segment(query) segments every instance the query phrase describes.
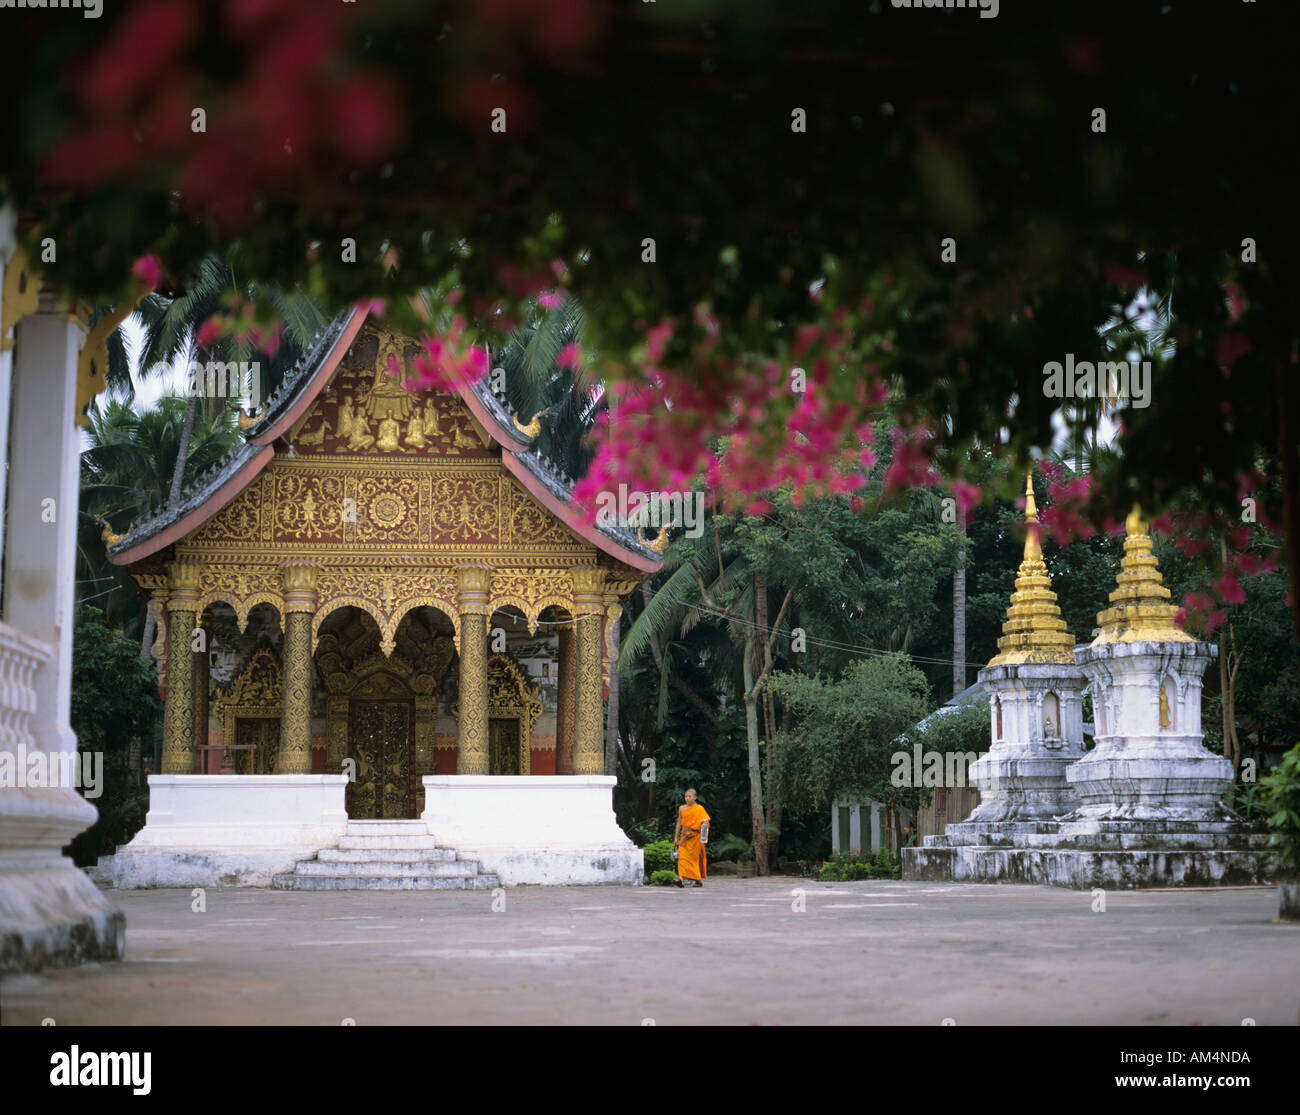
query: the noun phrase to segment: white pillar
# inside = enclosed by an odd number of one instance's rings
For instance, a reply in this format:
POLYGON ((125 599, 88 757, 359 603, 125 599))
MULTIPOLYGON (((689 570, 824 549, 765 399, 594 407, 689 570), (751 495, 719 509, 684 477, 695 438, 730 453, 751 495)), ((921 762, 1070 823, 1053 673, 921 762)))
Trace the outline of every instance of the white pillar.
MULTIPOLYGON (((82 330, 44 296, 38 312, 19 321, 13 354, 7 515, 5 519, 2 672, 11 685, 0 689, 0 749, 17 755, 76 751, 77 742, 69 724, 80 443, 74 414, 82 330)), ((13 785, 12 775, 0 789, 0 971, 120 957, 124 942, 124 918, 60 849, 94 822, 97 810, 71 787, 13 785)))

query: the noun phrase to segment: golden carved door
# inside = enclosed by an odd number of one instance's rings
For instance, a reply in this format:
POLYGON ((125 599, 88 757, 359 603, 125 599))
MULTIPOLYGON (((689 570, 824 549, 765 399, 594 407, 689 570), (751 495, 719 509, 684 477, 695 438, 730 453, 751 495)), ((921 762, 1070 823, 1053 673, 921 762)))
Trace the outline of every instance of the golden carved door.
POLYGON ((412 709, 410 701, 356 700, 351 703, 349 754, 356 764, 355 777, 348 787, 348 814, 354 819, 408 819, 414 817, 411 778, 411 741, 412 709))
POLYGON ((493 775, 517 775, 521 773, 519 767, 519 721, 514 718, 489 718, 489 773, 493 775))
POLYGON ((231 749, 231 764, 234 774, 273 774, 279 743, 279 717, 252 716, 235 718, 235 747, 231 749))

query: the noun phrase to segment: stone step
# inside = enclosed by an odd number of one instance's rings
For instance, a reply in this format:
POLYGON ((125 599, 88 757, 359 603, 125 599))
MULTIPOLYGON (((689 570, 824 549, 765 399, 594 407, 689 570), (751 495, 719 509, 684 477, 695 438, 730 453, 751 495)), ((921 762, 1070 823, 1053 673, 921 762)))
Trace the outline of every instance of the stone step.
POLYGON ((360 875, 293 875, 275 875, 272 881, 273 889, 303 891, 369 890, 428 890, 459 889, 492 890, 502 885, 496 875, 457 876, 449 877, 434 876, 360 875))
POLYGON ((396 820, 348 821, 345 834, 351 836, 371 835, 376 836, 395 835, 411 833, 418 834, 425 834, 429 832, 427 822, 417 819, 396 820))
POLYGON ((346 835, 340 838, 338 845, 339 849, 352 850, 401 849, 409 850, 422 849, 433 849, 437 847, 437 839, 426 831, 425 835, 413 833, 404 835, 366 835, 360 836, 346 835))
POLYGON ((381 862, 416 863, 449 862, 458 858, 454 848, 421 848, 417 849, 385 848, 345 849, 335 848, 322 849, 316 858, 323 862, 352 863, 376 863, 381 862))
POLYGON ((356 863, 314 860, 301 862, 296 865, 294 874, 301 876, 382 876, 405 877, 471 877, 478 874, 478 863, 468 860, 454 860, 447 862, 420 863, 385 861, 356 863))

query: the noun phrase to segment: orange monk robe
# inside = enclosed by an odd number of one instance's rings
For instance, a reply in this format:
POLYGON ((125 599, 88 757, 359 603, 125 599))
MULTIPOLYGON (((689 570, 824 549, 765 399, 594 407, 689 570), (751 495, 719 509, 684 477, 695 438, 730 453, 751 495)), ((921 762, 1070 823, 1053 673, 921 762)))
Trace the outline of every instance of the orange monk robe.
POLYGON ((701 880, 707 877, 705 847, 700 840, 700 828, 704 822, 712 820, 702 806, 696 804, 682 809, 679 816, 682 829, 682 842, 678 848, 678 874, 682 879, 701 880))

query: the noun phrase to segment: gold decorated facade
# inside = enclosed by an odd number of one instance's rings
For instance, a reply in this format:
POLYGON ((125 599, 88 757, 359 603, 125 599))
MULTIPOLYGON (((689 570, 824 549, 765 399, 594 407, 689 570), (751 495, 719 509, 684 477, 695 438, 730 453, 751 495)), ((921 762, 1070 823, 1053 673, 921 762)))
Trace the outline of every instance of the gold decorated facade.
MULTIPOLYGON (((456 773, 530 773, 537 751, 531 744, 542 708, 537 686, 500 646, 494 631, 507 619, 529 636, 557 638, 562 692, 554 703, 550 771, 584 773, 604 772, 603 705, 623 597, 645 578, 656 553, 647 546, 609 541, 560 520, 553 491, 526 469, 507 467, 507 454, 523 459, 530 426, 494 419, 495 411, 462 394, 414 389, 400 381, 417 350, 413 343, 364 327, 296 407, 260 459, 250 452, 245 473, 215 490, 204 509, 146 542, 116 537, 109 557, 127 565, 164 629, 166 705, 162 772, 189 773, 203 768, 204 741, 195 739, 193 632, 210 628, 214 609, 227 608, 241 636, 259 606, 269 606, 279 619, 279 653, 264 645, 248 657, 234 682, 213 691, 213 722, 220 724, 224 769, 285 773, 354 770, 349 806, 359 816, 411 815, 419 775, 447 770, 435 760, 439 721, 454 720, 456 773), (279 721, 274 759, 268 755, 271 719, 279 721)), ((245 422, 250 440, 262 428, 245 422)))

